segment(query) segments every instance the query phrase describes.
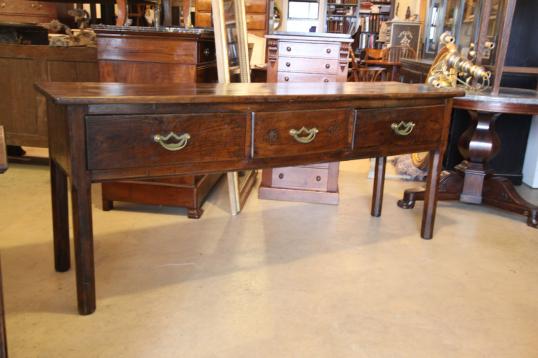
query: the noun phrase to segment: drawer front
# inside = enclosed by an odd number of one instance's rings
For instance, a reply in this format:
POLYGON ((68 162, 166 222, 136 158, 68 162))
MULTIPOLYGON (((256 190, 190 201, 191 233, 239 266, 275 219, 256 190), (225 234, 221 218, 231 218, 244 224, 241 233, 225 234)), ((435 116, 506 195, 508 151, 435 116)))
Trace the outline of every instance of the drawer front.
POLYGON ((125 168, 143 166, 149 167, 182 163, 236 160, 244 158, 247 114, 188 114, 182 115, 129 116, 129 120, 122 116, 90 116, 86 118, 88 169, 104 169, 125 168), (173 133, 180 138, 174 138, 164 139, 169 133, 173 133), (155 135, 160 135, 162 144, 156 141, 155 135), (178 150, 170 150, 178 147, 184 147, 178 150))
POLYGON ((319 58, 326 59, 333 59, 337 60, 339 57, 340 43, 311 43, 289 42, 284 42, 279 42, 279 56, 294 57, 319 58))
POLYGON ((319 59, 305 58, 300 58, 280 57, 278 63, 278 72, 300 72, 307 73, 330 74, 336 75, 338 72, 338 60, 319 59))
POLYGON ((355 135, 355 147, 360 148, 375 147, 375 146, 399 144, 404 145, 416 145, 434 143, 440 140, 444 113, 444 106, 428 106, 430 107, 402 108, 397 108, 381 110, 366 110, 358 111, 357 116, 357 127, 355 135))
POLYGON ((254 149, 253 158, 282 157, 319 153, 344 151, 349 149, 352 129, 352 110, 338 110, 298 111, 274 112, 259 112, 254 114, 254 149))
POLYGON ((337 82, 337 76, 328 74, 318 74, 298 73, 282 72, 278 72, 278 82, 326 82, 324 83, 333 82, 337 82))
POLYGON ((252 13, 256 13, 263 14, 265 18, 265 14, 267 10, 267 0, 245 0, 245 10, 247 14, 252 13))
POLYGON ((285 167, 283 168, 274 168, 272 171, 272 187, 292 189, 321 190, 327 190, 328 176, 328 170, 324 169, 305 167, 285 167))
POLYGON ((212 62, 216 60, 215 43, 213 42, 199 42, 198 45, 198 62, 201 63, 208 62, 212 62))
POLYGON ((265 14, 247 14, 246 16, 247 28, 249 30, 265 30, 266 26, 266 18, 265 14))

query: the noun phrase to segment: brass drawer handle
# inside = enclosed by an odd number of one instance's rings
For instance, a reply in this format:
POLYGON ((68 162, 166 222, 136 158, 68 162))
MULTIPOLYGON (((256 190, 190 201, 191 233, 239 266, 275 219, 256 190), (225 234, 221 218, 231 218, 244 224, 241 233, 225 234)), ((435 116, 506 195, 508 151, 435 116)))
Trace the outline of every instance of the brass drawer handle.
POLYGON ((289 62, 287 62, 285 63, 286 67, 290 67, 291 65, 291 63, 289 62))
POLYGON ((289 53, 291 51, 291 47, 288 46, 286 49, 289 53))
POLYGON ((327 54, 330 54, 331 53, 331 49, 329 48, 327 48, 326 51, 327 54))
POLYGON ((326 83, 330 82, 329 81, 329 79, 325 78, 324 81, 326 83))
POLYGON ((284 79, 286 82, 289 81, 289 77, 287 76, 285 76, 284 79))
POLYGON ((305 128, 307 127, 303 127, 299 130, 294 129, 290 129, 289 133, 296 141, 300 143, 307 144, 313 141, 319 131, 316 127, 309 129, 305 128), (306 136, 300 136, 304 134, 306 136))
POLYGON ((331 68, 330 67, 330 64, 326 64, 325 67, 327 69, 331 68))
POLYGON ((413 130, 415 126, 415 122, 405 122, 401 121, 400 123, 393 123, 391 124, 391 128, 395 133, 396 134, 402 136, 406 136, 410 134, 413 130))
POLYGON ((154 142, 158 143, 167 150, 172 151, 177 151, 181 150, 187 146, 188 142, 191 137, 187 132, 179 136, 172 132, 171 131, 168 135, 164 136, 157 134, 153 136, 154 142), (168 143, 166 142, 171 139, 177 141, 177 143, 168 143))

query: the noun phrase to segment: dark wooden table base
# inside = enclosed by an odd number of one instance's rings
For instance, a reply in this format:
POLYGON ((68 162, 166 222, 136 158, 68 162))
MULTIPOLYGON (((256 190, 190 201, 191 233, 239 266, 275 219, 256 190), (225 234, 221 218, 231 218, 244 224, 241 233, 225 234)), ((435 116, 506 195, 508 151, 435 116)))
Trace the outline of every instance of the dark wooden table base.
MULTIPOLYGON (((438 200, 458 200, 465 203, 476 204, 484 204, 519 214, 527 217, 527 225, 538 229, 538 207, 526 201, 518 194, 513 185, 508 179, 497 176, 489 169, 487 164, 497 153, 500 147, 500 140, 494 129, 494 124, 500 113, 469 111, 471 118, 471 123, 468 129, 461 137, 458 148, 460 152, 466 160, 459 164, 454 171, 443 172, 440 179, 438 200)), ((405 209, 409 209, 415 207, 415 202, 424 199, 424 188, 413 188, 405 191, 402 200, 398 200, 398 206, 405 209)))

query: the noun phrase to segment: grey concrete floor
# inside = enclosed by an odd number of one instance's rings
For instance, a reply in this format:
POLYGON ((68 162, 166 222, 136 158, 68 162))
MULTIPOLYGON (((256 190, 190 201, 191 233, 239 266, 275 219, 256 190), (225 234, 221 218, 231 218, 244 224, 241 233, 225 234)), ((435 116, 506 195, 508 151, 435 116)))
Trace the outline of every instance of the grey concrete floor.
MULTIPOLYGON (((94 223, 98 309, 93 315, 82 317, 76 313, 74 272, 58 273, 53 271, 49 178, 47 166, 13 165, 0 179, 0 237, 9 348, 12 357, 538 357, 538 230, 527 227, 524 218, 494 209, 454 203, 439 203, 434 240, 428 242, 419 238, 421 203, 413 210, 401 210, 395 204, 404 189, 417 183, 387 180, 383 216, 377 219, 369 216, 371 181, 367 179, 368 161, 343 162, 340 176, 341 204, 334 206, 258 200, 253 194, 240 216, 229 216, 226 186, 222 181, 205 206, 205 213, 201 220, 188 220, 183 209, 120 204, 114 212, 101 211, 98 184, 94 188, 94 223)), ((522 189, 527 197, 538 203, 537 190, 522 189)))

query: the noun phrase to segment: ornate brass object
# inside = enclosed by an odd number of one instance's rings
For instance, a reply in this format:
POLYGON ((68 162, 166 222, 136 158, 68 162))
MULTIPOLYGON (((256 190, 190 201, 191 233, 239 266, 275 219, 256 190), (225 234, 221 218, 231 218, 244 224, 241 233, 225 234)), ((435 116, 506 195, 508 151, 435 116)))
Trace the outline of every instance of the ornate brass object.
POLYGON ((415 122, 405 122, 401 121, 400 123, 393 123, 391 124, 391 128, 395 133, 396 134, 402 136, 406 136, 410 134, 413 130, 415 126, 415 122))
POLYGON ((312 142, 315 138, 319 130, 315 127, 308 129, 306 127, 302 127, 300 130, 292 129, 290 129, 289 133, 297 142, 305 144, 312 142), (302 135, 307 135, 305 136, 300 136, 302 135))
MULTIPOLYGON (((426 82, 438 88, 445 87, 453 87, 462 86, 465 90, 478 91, 482 91, 490 86, 491 72, 482 67, 475 64, 470 60, 464 59, 459 53, 457 47, 454 43, 454 39, 447 31, 440 36, 440 42, 445 45, 439 52, 434 61, 429 71, 426 82)), ((491 44, 487 44, 491 48, 491 44)))
POLYGON ((179 136, 172 132, 171 131, 168 135, 164 136, 157 134, 153 136, 153 140, 167 150, 172 151, 178 151, 183 149, 187 146, 188 142, 191 137, 187 132, 179 136), (177 141, 177 143, 168 143, 166 142, 171 139, 177 141))

